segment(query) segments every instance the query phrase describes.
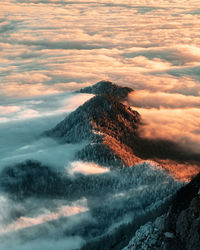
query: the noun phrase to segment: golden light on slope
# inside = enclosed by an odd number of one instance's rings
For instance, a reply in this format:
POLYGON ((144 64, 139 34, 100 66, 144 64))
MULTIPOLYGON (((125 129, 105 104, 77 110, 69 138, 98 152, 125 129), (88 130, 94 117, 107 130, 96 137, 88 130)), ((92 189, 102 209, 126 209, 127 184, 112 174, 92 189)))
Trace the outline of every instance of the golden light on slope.
POLYGON ((117 140, 114 138, 110 136, 106 135, 103 139, 103 143, 111 149, 115 155, 116 155, 121 159, 125 166, 132 166, 141 162, 142 160, 136 156, 135 155, 132 149, 126 145, 121 143, 117 140))
POLYGON ((195 176, 200 172, 200 166, 199 166, 195 164, 183 163, 179 163, 174 161, 168 160, 159 160, 156 162, 160 165, 157 166, 168 171, 174 178, 175 179, 179 181, 188 182, 195 176))

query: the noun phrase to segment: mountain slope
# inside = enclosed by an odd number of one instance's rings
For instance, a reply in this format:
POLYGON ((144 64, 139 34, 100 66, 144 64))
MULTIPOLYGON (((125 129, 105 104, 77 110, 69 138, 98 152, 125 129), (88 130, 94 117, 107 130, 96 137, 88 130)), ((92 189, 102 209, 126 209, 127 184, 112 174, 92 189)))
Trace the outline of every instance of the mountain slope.
MULTIPOLYGON (((83 151, 78 153, 78 158, 85 160, 91 160, 102 164, 113 165, 114 162, 119 164, 132 165, 136 163, 140 160, 127 145, 122 143, 122 141, 129 137, 134 138, 137 133, 137 129, 140 123, 140 116, 138 112, 132 110, 120 102, 121 96, 125 97, 128 93, 126 88, 122 88, 108 82, 107 81, 105 86, 103 81, 97 84, 97 88, 94 87, 95 91, 97 89, 99 94, 88 101, 68 116, 54 128, 45 132, 45 135, 50 136, 67 143, 77 143, 85 140, 90 141, 83 151), (103 91, 106 85, 111 91, 111 94, 108 94, 108 90, 103 91), (98 157, 98 151, 103 156, 102 159, 98 157), (100 84, 104 84, 102 88, 100 88, 100 84), (106 157, 107 161, 102 160, 106 157), (119 90, 119 95, 117 94, 119 90)), ((133 91, 130 88, 129 91, 133 91)))
POLYGON ((165 230, 172 232, 174 236, 171 240, 165 241, 165 249, 170 248, 170 249, 191 250, 195 250, 200 249, 200 174, 198 174, 190 183, 183 187, 177 192, 175 197, 172 203, 172 205, 166 217, 165 222, 165 230))
MULTIPOLYGON (((66 223, 70 218, 62 214, 62 218, 57 220, 54 216, 49 223, 50 227, 45 223, 33 227, 29 225, 30 229, 23 227, 16 232, 18 236, 29 241, 32 234, 32 240, 41 239, 41 234, 50 235, 47 229, 56 227, 54 233, 57 241, 57 231, 63 237, 72 237, 77 235, 83 239, 85 243, 82 249, 97 249, 101 250, 116 249, 120 250, 127 245, 134 233, 143 224, 143 230, 137 231, 134 240, 140 246, 143 241, 152 249, 159 249, 167 234, 166 246, 169 246, 169 237, 175 237, 176 223, 180 211, 187 210, 191 200, 196 196, 198 187, 193 186, 179 195, 178 201, 174 203, 182 204, 181 207, 174 207, 164 221, 158 218, 156 225, 160 225, 166 231, 157 233, 155 238, 154 222, 144 226, 147 221, 152 221, 167 211, 174 194, 184 184, 177 181, 164 171, 158 167, 159 162, 166 169, 172 166, 180 175, 183 169, 176 169, 182 165, 186 167, 184 160, 191 166, 192 160, 198 162, 199 156, 187 152, 180 146, 170 141, 164 140, 152 140, 141 138, 138 129, 142 122, 140 115, 128 106, 121 103, 129 92, 125 89, 108 82, 102 82, 92 87, 91 91, 97 95, 85 103, 69 115, 55 127, 43 134, 57 140, 61 143, 81 143, 82 148, 71 162, 64 165, 62 169, 57 167, 56 163, 49 165, 45 163, 32 160, 8 166, 0 172, 0 187, 2 192, 13 201, 8 206, 12 208, 7 217, 11 219, 11 225, 7 229, 12 229, 12 225, 21 221, 21 217, 28 221, 32 220, 31 216, 35 218, 47 218, 40 213, 47 210, 52 202, 52 213, 59 211, 59 206, 63 207, 79 203, 84 198, 85 214, 78 214, 71 226, 66 223), (32 211, 36 202, 38 202, 38 210, 31 215, 28 211, 32 211), (22 205, 26 208, 19 213, 17 208, 22 205), (84 217, 84 221, 77 221, 78 216, 84 217), (97 165, 90 162, 100 163, 101 167, 97 165), (75 159, 88 161, 84 163, 75 159), (93 172, 86 170, 94 168, 93 172), (95 171, 100 167, 101 172, 95 171), (107 165, 110 168, 102 168, 107 165), (185 196, 187 201, 183 202, 185 196), (141 231, 143 236, 141 241, 141 231), (105 89, 107 85, 109 90, 105 89)), ((176 239, 174 245, 179 246, 176 239)), ((144 249, 141 247, 132 249, 144 249)), ((189 175, 190 179, 194 172, 189 175)))
POLYGON ((138 112, 133 110, 127 105, 121 103, 129 93, 134 90, 124 87, 120 87, 110 82, 102 81, 93 86, 85 88, 80 90, 81 93, 92 93, 97 95, 91 99, 74 111, 55 127, 50 130, 45 132, 45 135, 52 137, 67 143, 76 143, 84 141, 88 141, 88 145, 81 151, 77 153, 77 158, 82 160, 91 161, 105 165, 112 166, 117 164, 120 165, 131 166, 146 160, 152 160, 160 166, 170 172, 176 178, 182 180, 189 180, 193 176, 199 172, 200 158, 200 154, 195 154, 186 150, 186 149, 174 142, 162 139, 150 139, 141 137, 138 130, 139 126, 142 124, 142 120, 138 112))
POLYGON ((196 250, 200 249, 200 182, 200 174, 198 174, 191 182, 179 189, 172 200, 167 213, 158 218, 153 222, 149 222, 144 225, 137 230, 134 236, 127 246, 122 250, 131 250, 144 249, 149 250, 153 249, 166 250, 170 249, 175 250, 196 250))

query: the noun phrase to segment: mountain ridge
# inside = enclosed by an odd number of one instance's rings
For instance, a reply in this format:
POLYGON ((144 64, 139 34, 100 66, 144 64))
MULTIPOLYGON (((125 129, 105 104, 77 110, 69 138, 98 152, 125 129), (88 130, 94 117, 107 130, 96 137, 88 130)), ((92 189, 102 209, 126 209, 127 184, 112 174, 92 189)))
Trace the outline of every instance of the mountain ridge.
POLYGON ((101 81, 94 85, 80 90, 79 93, 91 93, 96 95, 79 107, 56 126, 48 131, 45 131, 44 135, 52 137, 65 143, 76 143, 84 141, 88 141, 88 145, 81 151, 77 153, 77 158, 86 161, 90 161, 109 166, 117 163, 121 166, 132 166, 146 160, 152 160, 160 167, 170 172, 176 178, 182 180, 189 180, 199 171, 200 159, 200 155, 188 151, 180 145, 170 140, 142 138, 138 129, 142 124, 142 119, 139 113, 123 102, 129 93, 134 91, 130 88, 118 86, 108 81, 101 81), (189 163, 187 166, 189 170, 184 176, 176 169, 180 168, 182 171, 186 162, 189 163), (105 153, 106 156, 102 158, 99 150, 105 153))
MULTIPOLYGON (((196 162, 198 168, 199 156, 186 151, 179 145, 171 141, 142 138, 138 129, 142 123, 142 118, 139 113, 121 102, 129 92, 115 85, 113 93, 113 84, 108 82, 100 89, 101 81, 96 88, 92 87, 97 94, 75 110, 53 128, 44 132, 43 136, 48 136, 62 143, 83 143, 84 147, 76 153, 72 163, 60 170, 55 166, 32 160, 8 166, 0 173, 0 184, 1 190, 14 200, 14 203, 20 203, 35 199, 55 199, 72 202, 83 198, 87 200, 87 206, 93 218, 90 222, 90 218, 71 228, 64 227, 65 222, 57 221, 57 225, 64 228, 63 235, 73 236, 77 234, 85 239, 85 244, 82 249, 97 249, 104 250, 113 249, 120 250, 128 244, 127 249, 158 249, 167 250, 174 247, 179 250, 178 246, 184 246, 186 241, 183 237, 196 244, 200 242, 195 232, 198 225, 196 221, 199 215, 199 177, 190 182, 187 186, 183 187, 184 183, 177 180, 179 176, 175 175, 173 171, 177 171, 180 176, 186 166, 185 161, 189 164, 196 162), (75 164, 79 164, 87 170, 87 164, 96 167, 90 162, 99 163, 99 167, 110 166, 100 174, 97 172, 86 174, 75 164), (111 86, 111 92, 103 90, 106 85, 111 86), (187 225, 191 232, 189 236, 183 226, 187 225), (165 248, 160 248, 163 241, 165 248), (78 171, 70 172, 78 167, 78 171), (182 215, 182 212, 186 217, 186 221, 182 215), (191 240, 194 233, 195 239, 191 240), (192 226, 188 225, 188 219, 192 226)), ((14 219, 20 219, 21 215, 13 208, 14 219)), ((190 179, 194 172, 186 176, 190 179)), ((27 230, 22 230, 23 235, 27 230)))
MULTIPOLYGON (((78 152, 77 157, 82 160, 91 160, 105 165, 112 165, 117 162, 120 165, 131 165, 137 162, 129 159, 127 161, 124 156, 122 159, 121 151, 112 146, 119 147, 120 143, 120 137, 125 137, 131 134, 136 134, 137 128, 140 122, 140 116, 138 112, 132 110, 120 102, 121 100, 125 98, 132 89, 127 90, 126 88, 119 87, 109 82, 99 82, 97 83, 98 94, 78 108, 52 129, 43 133, 47 136, 60 140, 65 143, 77 143, 85 140, 89 141, 88 145, 80 152, 78 152), (108 162, 104 161, 97 157, 100 147, 108 157, 108 162), (104 90, 105 84, 111 88, 111 94, 104 90), (98 87, 103 83, 103 88, 98 87), (114 89, 115 93, 113 96, 113 90, 114 89), (120 95, 117 94, 119 89, 120 95), (92 159, 91 155, 95 155, 92 159), (111 139, 113 143, 110 143, 111 139)), ((129 158, 136 159, 138 158, 131 153, 128 154, 129 158)), ((123 146, 127 148, 123 152, 132 151, 127 146, 123 146)), ((122 144, 119 148, 123 149, 122 144)), ((92 88, 96 90, 96 87, 92 88)), ((86 90, 83 89, 82 92, 86 90)))

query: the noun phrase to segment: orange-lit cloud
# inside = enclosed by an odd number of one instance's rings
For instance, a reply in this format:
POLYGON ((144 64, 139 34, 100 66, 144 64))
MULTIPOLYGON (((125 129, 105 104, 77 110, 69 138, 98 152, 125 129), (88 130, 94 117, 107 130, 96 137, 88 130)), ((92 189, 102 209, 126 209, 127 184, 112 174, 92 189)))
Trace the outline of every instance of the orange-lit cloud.
POLYGON ((14 113, 20 110, 20 107, 16 106, 0 106, 0 115, 5 115, 14 113))
MULTIPOLYGON (((200 25, 199 12, 199 2, 194 0, 182 1, 176 0, 172 1, 166 0, 138 0, 134 1, 110 0, 94 2, 58 0, 6 0, 0 3, 1 15, 0 31, 1 69, 0 99, 4 102, 0 111, 3 115, 1 121, 6 121, 17 112, 19 120, 28 117, 36 117, 41 112, 31 106, 25 109, 14 104, 4 104, 7 99, 49 95, 53 95, 70 90, 75 90, 79 88, 93 84, 102 79, 108 79, 122 85, 130 86, 137 91, 129 96, 129 101, 141 114, 145 123, 141 134, 148 137, 165 138, 176 140, 191 148, 199 147, 199 110, 200 82, 199 72, 200 68, 200 41, 198 29, 200 25)), ((69 106, 68 102, 63 109, 69 106)))
POLYGON ((46 214, 42 214, 36 217, 21 217, 15 222, 0 230, 1 233, 6 233, 12 231, 30 227, 45 223, 46 222, 59 219, 61 217, 67 217, 71 216, 88 211, 88 208, 83 206, 77 205, 73 206, 61 206, 57 211, 53 212, 47 212, 46 214))
POLYGON ((191 108, 195 107, 200 108, 200 98, 199 96, 185 95, 177 93, 172 93, 158 92, 160 91, 154 92, 152 92, 145 90, 138 91, 140 90, 133 92, 128 96, 128 103, 136 107, 151 108, 163 108, 161 107, 168 108, 191 108))
POLYGON ((141 127, 140 133, 142 137, 156 138, 169 139, 182 144, 187 148, 192 150, 198 153, 200 149, 200 133, 199 129, 200 119, 200 109, 196 108, 180 109, 153 109, 137 108, 143 118, 144 126, 141 127))
POLYGON ((7 97, 24 97, 37 96, 53 94, 59 93, 60 91, 55 89, 55 88, 50 86, 46 86, 40 83, 30 84, 26 83, 28 84, 8 83, 10 84, 6 84, 0 85, 0 95, 3 96, 3 95, 7 97))
POLYGON ((192 92, 199 88, 199 80, 198 76, 200 55, 199 47, 200 43, 199 35, 197 31, 200 23, 198 11, 199 3, 192 0, 181 2, 177 0, 172 2, 164 0, 154 1, 131 1, 111 0, 94 2, 55 0, 6 0, 0 3, 1 15, 0 31, 1 37, 0 41, 1 57, 1 96, 20 96, 43 95, 56 93, 60 91, 71 90, 94 83, 102 79, 106 79, 130 86, 136 89, 153 89, 192 92), (193 84, 192 88, 183 88, 187 81, 193 84), (175 89, 171 87, 173 82, 177 82, 175 89))
POLYGON ((82 173, 86 175, 96 174, 100 174, 109 172, 110 170, 108 168, 99 166, 99 165, 94 163, 88 162, 87 162, 76 161, 71 163, 71 169, 69 170, 70 174, 78 173, 82 173))

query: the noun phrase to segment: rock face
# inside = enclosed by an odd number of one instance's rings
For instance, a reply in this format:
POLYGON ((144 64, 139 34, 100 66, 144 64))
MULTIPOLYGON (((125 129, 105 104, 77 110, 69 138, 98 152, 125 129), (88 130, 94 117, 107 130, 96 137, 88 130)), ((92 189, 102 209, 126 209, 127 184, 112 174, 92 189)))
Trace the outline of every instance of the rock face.
POLYGON ((199 194, 200 186, 200 173, 188 184, 180 189, 176 194, 173 200, 168 212, 162 216, 157 218, 153 223, 151 221, 138 229, 135 235, 124 250, 149 249, 153 249, 166 250, 170 249, 177 250, 200 250, 200 198, 199 194))
POLYGON ((166 247, 170 246, 171 249, 176 249, 195 250, 200 249, 200 198, 199 194, 200 186, 200 173, 187 185, 180 189, 177 193, 167 216, 166 221, 166 230, 171 231, 176 237, 167 242, 166 247))
POLYGON ((148 223, 142 226, 136 231, 135 235, 131 240, 129 243, 123 250, 145 250, 160 249, 160 247, 162 239, 161 234, 157 228, 156 228, 152 222, 148 222, 148 223))

